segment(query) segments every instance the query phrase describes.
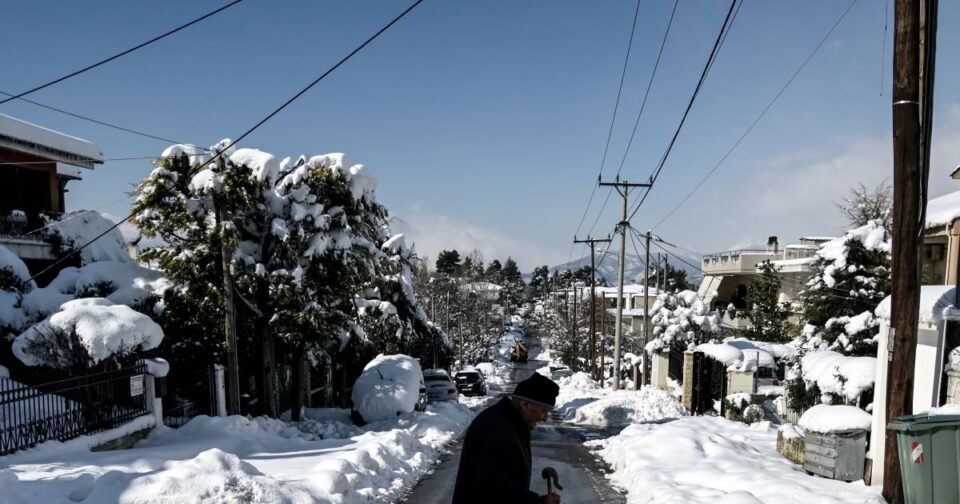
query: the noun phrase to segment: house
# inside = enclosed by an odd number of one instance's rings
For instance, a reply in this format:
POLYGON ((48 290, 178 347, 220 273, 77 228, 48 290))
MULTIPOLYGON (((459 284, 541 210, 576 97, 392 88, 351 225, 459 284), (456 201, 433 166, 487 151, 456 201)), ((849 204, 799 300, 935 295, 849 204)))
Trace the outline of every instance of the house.
MULTIPOLYGON (((45 128, 8 116, 0 114, 0 244, 21 258, 34 275, 54 261, 57 257, 54 245, 48 241, 48 236, 38 230, 44 227, 42 215, 55 216, 65 211, 65 195, 69 181, 81 179, 83 170, 90 170, 104 161, 100 148, 87 141, 45 128)), ((51 279, 37 279, 42 285, 51 279)))
MULTIPOLYGON (((947 394, 947 376, 943 369, 950 350, 960 345, 960 309, 956 305, 956 293, 954 285, 923 285, 921 291, 914 375, 912 412, 917 413, 945 404, 947 394)), ((872 427, 869 458, 876 462, 883 460, 885 448, 884 439, 886 432, 886 408, 888 359, 891 354, 889 345, 891 300, 889 296, 877 307, 876 314, 881 321, 878 339, 878 353, 872 417, 872 427)), ((883 463, 873 463, 872 479, 874 484, 883 484, 883 463)))
POLYGON ((702 260, 701 270, 705 274, 697 293, 705 303, 722 314, 722 327, 739 331, 749 327, 749 319, 737 318, 725 308, 731 305, 739 309, 746 308, 747 287, 760 275, 759 267, 768 260, 776 267, 782 283, 779 302, 792 304, 810 276, 812 262, 817 251, 822 244, 834 238, 831 237, 801 237, 799 244, 788 245, 781 249, 776 236, 770 236, 765 249, 740 249, 705 255, 702 260))

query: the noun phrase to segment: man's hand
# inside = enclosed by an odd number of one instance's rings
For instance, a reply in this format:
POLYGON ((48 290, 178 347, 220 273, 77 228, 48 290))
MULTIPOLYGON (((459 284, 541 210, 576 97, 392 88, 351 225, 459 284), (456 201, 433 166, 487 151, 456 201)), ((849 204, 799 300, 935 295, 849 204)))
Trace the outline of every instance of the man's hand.
POLYGON ((541 502, 544 504, 560 504, 560 495, 554 492, 551 492, 547 495, 541 496, 541 502))

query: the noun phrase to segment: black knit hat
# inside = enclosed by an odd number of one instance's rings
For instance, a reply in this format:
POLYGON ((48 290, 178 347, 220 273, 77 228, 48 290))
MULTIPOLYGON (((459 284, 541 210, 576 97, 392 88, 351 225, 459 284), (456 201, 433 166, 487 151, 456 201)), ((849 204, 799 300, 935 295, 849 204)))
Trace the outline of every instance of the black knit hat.
POLYGON ((531 377, 517 384, 512 397, 528 401, 552 408, 555 406, 557 396, 559 392, 559 386, 554 382, 540 373, 534 373, 531 377))

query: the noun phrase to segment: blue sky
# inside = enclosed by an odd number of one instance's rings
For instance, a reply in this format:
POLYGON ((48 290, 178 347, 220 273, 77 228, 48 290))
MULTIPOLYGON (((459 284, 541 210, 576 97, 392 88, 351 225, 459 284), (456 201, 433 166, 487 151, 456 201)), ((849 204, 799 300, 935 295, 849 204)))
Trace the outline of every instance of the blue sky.
MULTIPOLYGON (((599 171, 635 5, 633 1, 426 1, 404 20, 242 143, 282 156, 342 152, 370 167, 380 181, 379 196, 424 254, 434 258, 441 248, 480 249, 488 260, 512 255, 524 270, 569 259, 571 242, 599 171)), ((883 54, 885 0, 860 0, 786 93, 697 194, 654 231, 665 239, 699 252, 711 252, 762 242, 776 234, 784 244, 804 235, 836 235, 845 225, 832 204, 859 180, 870 186, 890 176, 890 85, 892 25, 889 21, 883 54)), ((236 137, 405 8, 401 1, 245 1, 213 18, 108 65, 29 96, 33 100, 134 129, 201 145, 236 137)), ((741 10, 655 189, 632 223, 641 230, 651 226, 670 211, 735 142, 846 8, 848 1, 773 2, 748 0, 741 10)), ((133 2, 122 1, 76 2, 10 0, 3 5, 7 23, 0 35, 0 90, 16 93, 152 37, 224 3, 203 1, 133 2)), ((729 5, 722 1, 680 0, 672 32, 622 177, 636 182, 649 177, 682 113, 729 5)), ((960 189, 945 177, 960 161, 960 97, 957 93, 960 4, 941 2, 931 196, 960 189)), ((644 0, 603 178, 616 174, 673 4, 670 0, 644 0)), ((11 102, 0 106, 0 112, 98 143, 107 159, 157 155, 167 144, 111 130, 29 105, 11 102)), ((117 200, 150 171, 150 161, 109 161, 69 187, 68 210, 92 208, 117 200)), ((603 235, 613 228, 619 206, 614 195, 592 234, 603 235)), ((580 235, 590 232, 607 190, 597 192, 580 235)), ((102 209, 112 216, 125 216, 129 201, 102 209)))

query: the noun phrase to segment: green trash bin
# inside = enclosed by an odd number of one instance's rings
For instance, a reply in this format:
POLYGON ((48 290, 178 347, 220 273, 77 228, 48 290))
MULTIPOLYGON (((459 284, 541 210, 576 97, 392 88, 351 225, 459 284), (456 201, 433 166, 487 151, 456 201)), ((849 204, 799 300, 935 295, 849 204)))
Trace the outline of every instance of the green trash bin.
POLYGON ((931 504, 960 503, 960 446, 960 415, 929 416, 925 415, 912 415, 900 417, 886 428, 897 432, 898 450, 905 501, 909 504, 931 504))

